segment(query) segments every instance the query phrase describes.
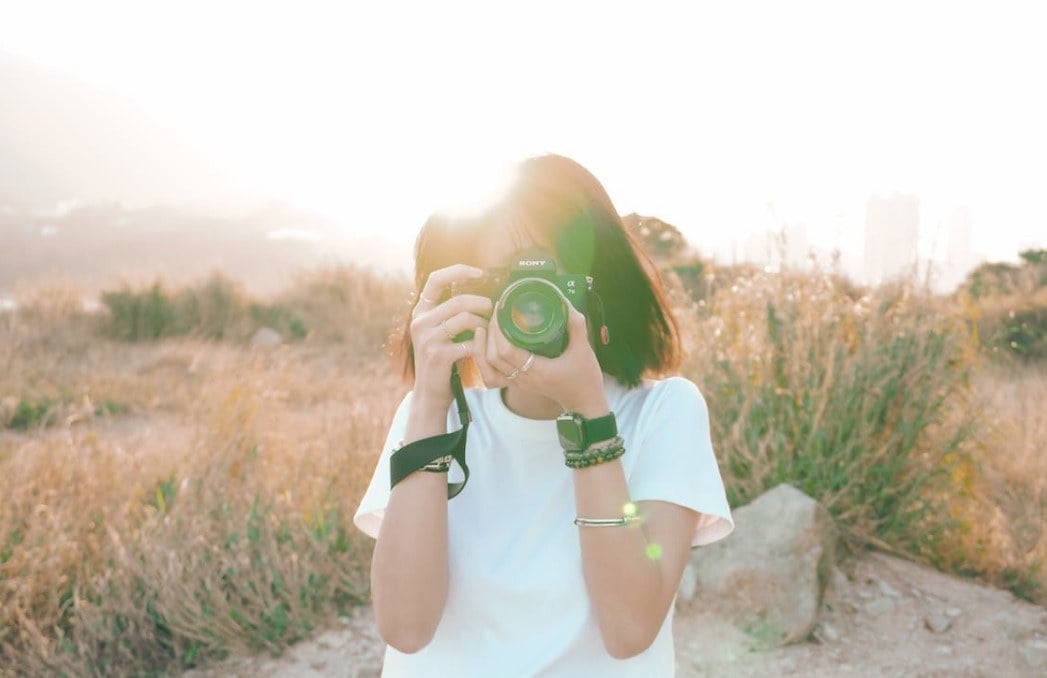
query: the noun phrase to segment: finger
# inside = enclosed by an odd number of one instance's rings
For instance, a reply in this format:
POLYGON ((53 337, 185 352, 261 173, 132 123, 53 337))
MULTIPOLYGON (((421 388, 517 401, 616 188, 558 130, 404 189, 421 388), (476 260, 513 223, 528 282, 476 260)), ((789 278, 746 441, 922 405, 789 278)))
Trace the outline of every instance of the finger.
POLYGON ((430 273, 419 295, 433 302, 438 302, 453 282, 463 281, 483 275, 483 271, 475 267, 463 264, 456 264, 436 270, 430 273))
POLYGON ((471 314, 483 318, 485 323, 490 314, 491 304, 489 299, 475 295, 462 295, 454 297, 434 308, 417 314, 411 319, 410 332, 413 340, 417 342, 427 336, 431 335, 434 328, 443 331, 439 324, 448 322, 453 318, 463 313, 471 314))
POLYGON ((433 337, 421 346, 416 358, 421 361, 434 365, 441 365, 448 366, 452 363, 471 356, 473 352, 472 342, 450 342, 445 338, 433 337))
POLYGON ((487 339, 484 353, 486 362, 490 366, 497 371, 504 377, 509 374, 513 373, 516 368, 507 362, 500 353, 499 348, 499 340, 505 341, 498 326, 496 317, 493 317, 486 331, 487 339))
POLYGON ((497 324, 497 319, 496 317, 491 320, 492 329, 491 333, 494 340, 498 357, 507 363, 513 366, 512 369, 517 369, 526 361, 529 356, 530 352, 515 345, 510 342, 501 331, 497 324))
POLYGON ((572 306, 569 311, 568 326, 568 346, 584 344, 588 344, 588 325, 586 316, 572 306))
POLYGON ((467 294, 461 294, 453 297, 416 317, 421 319, 423 326, 430 327, 449 320, 460 313, 471 313, 485 318, 485 324, 492 312, 492 303, 489 298, 477 295, 467 294))
POLYGON ((508 381, 503 374, 488 363, 486 359, 487 331, 487 327, 480 327, 475 330, 472 351, 472 355, 486 387, 489 388, 499 388, 508 385, 508 381))
POLYGON ((477 328, 486 326, 488 322, 487 318, 483 316, 468 312, 461 312, 451 317, 439 324, 441 330, 444 330, 445 334, 449 333, 452 337, 467 330, 474 330, 477 328))

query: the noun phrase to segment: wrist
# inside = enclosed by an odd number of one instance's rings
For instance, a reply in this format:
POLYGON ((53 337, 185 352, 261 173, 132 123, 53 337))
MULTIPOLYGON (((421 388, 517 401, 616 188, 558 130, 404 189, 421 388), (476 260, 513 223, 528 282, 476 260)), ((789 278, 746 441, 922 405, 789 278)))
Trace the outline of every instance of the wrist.
POLYGON ((447 425, 447 414, 452 401, 444 402, 440 399, 435 399, 424 396, 415 396, 412 401, 404 436, 404 441, 408 443, 423 438, 446 433, 447 425))
POLYGON ((579 414, 586 419, 595 419, 605 416, 611 412, 611 410, 605 396, 601 393, 599 398, 595 398, 585 402, 572 406, 564 406, 565 411, 579 414))

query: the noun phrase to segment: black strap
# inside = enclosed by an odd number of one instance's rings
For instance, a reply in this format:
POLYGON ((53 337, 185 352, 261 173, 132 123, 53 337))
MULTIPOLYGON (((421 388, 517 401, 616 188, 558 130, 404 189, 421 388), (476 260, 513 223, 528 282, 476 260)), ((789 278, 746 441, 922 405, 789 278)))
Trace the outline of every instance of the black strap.
POLYGON ((464 480, 459 483, 448 483, 448 499, 453 498, 463 490, 469 478, 469 471, 465 457, 467 432, 471 417, 461 384, 461 379, 455 363, 452 367, 450 383, 457 405, 461 428, 456 431, 419 440, 406 445, 394 453, 390 460, 390 488, 408 476, 438 458, 450 455, 458 462, 464 473, 464 480))

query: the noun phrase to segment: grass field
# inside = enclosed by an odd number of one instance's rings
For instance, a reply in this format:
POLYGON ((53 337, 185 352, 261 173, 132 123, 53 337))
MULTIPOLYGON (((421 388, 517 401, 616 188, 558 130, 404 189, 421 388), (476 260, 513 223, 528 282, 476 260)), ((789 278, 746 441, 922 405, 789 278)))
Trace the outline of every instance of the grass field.
MULTIPOLYGON (((407 389, 391 368, 381 340, 405 308, 407 285, 345 268, 312 271, 275 299, 254 300, 224 279, 212 277, 191 289, 118 289, 101 314, 82 313, 75 290, 59 286, 24 292, 21 310, 0 316, 0 674, 137 675, 174 672, 234 653, 281 648, 332 622, 339 612, 366 601, 371 542, 353 529, 350 518, 368 481, 394 407, 407 389), (247 338, 260 325, 275 325, 292 341, 276 347, 251 347, 247 338)), ((1047 365, 992 359, 978 346, 976 323, 963 308, 901 286, 872 291, 855 289, 828 276, 708 273, 698 296, 673 287, 689 356, 683 372, 701 386, 711 410, 715 446, 733 506, 743 504, 780 481, 790 481, 828 506, 854 548, 880 547, 1008 588, 1027 598, 1045 602, 1047 549, 1047 365)))

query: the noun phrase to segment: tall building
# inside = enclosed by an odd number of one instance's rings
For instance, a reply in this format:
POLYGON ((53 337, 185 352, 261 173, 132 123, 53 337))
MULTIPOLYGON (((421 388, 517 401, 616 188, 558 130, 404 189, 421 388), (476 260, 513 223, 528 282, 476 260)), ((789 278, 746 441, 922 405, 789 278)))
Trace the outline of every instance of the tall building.
POLYGON ((873 195, 869 197, 866 208, 865 271, 866 282, 876 285, 894 278, 912 275, 916 270, 918 258, 919 202, 917 195, 894 193, 888 196, 873 195))

